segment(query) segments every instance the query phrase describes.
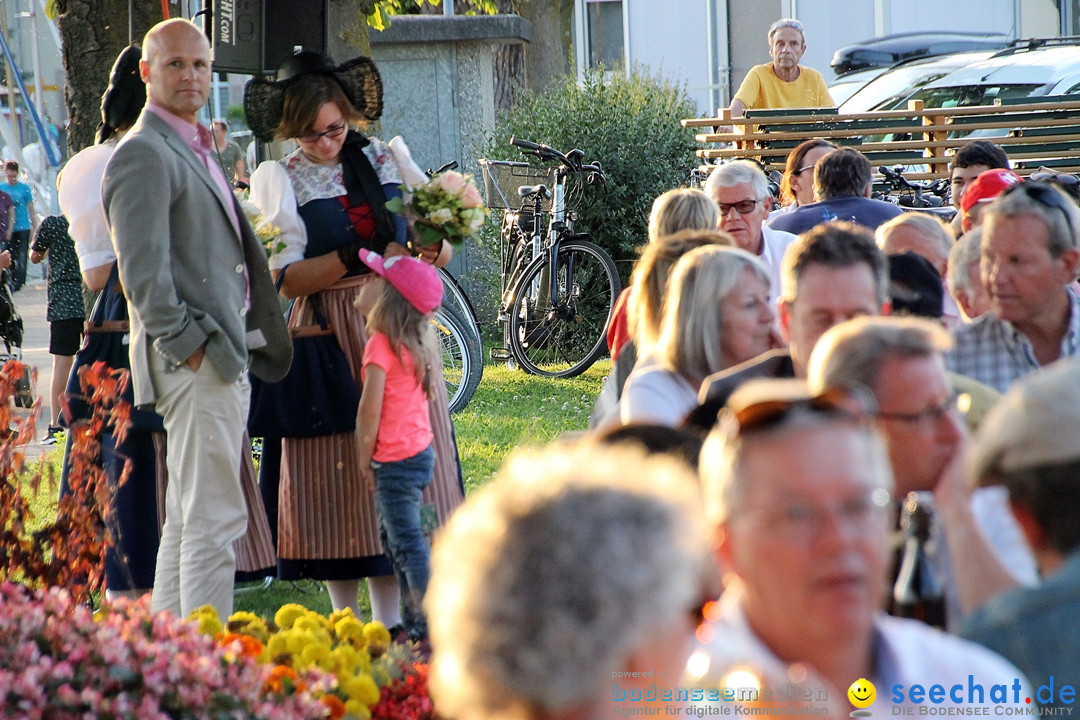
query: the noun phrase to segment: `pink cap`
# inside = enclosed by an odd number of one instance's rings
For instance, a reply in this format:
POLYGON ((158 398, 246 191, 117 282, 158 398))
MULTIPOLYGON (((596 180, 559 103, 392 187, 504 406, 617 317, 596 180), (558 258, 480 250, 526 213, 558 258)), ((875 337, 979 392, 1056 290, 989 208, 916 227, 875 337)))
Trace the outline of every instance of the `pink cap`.
POLYGON ((430 313, 441 304, 443 295, 443 284, 434 267, 414 257, 402 255, 385 258, 371 250, 363 249, 358 253, 361 261, 377 274, 383 277, 422 314, 430 313))
POLYGON ((997 168, 982 172, 965 189, 961 202, 963 211, 966 212, 977 203, 991 201, 1006 190, 1024 180, 1019 175, 1008 169, 997 168))

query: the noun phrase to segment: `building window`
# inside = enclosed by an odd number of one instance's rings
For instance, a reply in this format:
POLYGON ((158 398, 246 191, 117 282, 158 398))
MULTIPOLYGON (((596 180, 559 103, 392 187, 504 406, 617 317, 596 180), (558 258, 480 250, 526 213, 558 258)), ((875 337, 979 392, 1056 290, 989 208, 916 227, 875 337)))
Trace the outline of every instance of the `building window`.
POLYGON ((589 67, 594 68, 602 65, 607 69, 615 69, 624 67, 624 39, 623 0, 586 0, 586 15, 589 67))

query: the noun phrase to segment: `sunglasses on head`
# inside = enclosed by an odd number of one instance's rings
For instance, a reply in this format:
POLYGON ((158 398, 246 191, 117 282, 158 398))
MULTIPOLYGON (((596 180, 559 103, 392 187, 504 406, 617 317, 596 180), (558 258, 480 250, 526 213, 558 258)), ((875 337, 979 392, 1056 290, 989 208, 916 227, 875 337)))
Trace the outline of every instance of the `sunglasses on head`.
POLYGON ((1063 216, 1070 236, 1075 237, 1075 231, 1070 216, 1070 209, 1075 208, 1076 204, 1055 187, 1047 182, 1029 181, 1030 182, 1019 183, 1006 190, 1001 197, 1019 193, 1023 193, 1045 207, 1060 210, 1063 216))
POLYGON ((754 402, 739 408, 726 408, 720 412, 733 438, 753 432, 778 427, 796 411, 802 411, 858 421, 868 421, 876 406, 868 392, 860 392, 856 389, 829 388, 818 395, 791 399, 767 399, 754 402))

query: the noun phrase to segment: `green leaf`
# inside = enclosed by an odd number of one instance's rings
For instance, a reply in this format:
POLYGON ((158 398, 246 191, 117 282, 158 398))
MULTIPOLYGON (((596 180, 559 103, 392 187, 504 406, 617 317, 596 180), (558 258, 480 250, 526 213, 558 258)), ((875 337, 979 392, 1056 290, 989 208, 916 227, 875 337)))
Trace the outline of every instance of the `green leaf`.
POLYGON ((404 213, 405 209, 405 204, 402 197, 395 197, 385 201, 385 208, 399 215, 404 213))

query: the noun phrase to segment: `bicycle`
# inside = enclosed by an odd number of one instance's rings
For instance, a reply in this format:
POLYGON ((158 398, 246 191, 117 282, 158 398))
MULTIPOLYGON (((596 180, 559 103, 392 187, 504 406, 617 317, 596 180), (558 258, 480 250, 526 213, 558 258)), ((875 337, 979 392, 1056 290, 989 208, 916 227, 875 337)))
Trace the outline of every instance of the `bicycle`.
POLYGON ((941 179, 921 183, 908 180, 903 174, 903 166, 897 165, 891 168, 882 165, 879 170, 890 190, 880 198, 895 203, 905 211, 923 212, 934 215, 946 223, 951 221, 956 211, 947 201, 950 188, 947 180, 941 179))
POLYGON ((548 377, 574 377, 585 371, 606 351, 606 331, 612 309, 621 287, 615 263, 603 249, 586 239, 590 236, 572 231, 577 212, 567 209, 567 181, 572 175, 584 179, 585 184, 598 185, 606 181, 600 163, 583 163, 584 153, 576 148, 565 154, 545 145, 512 137, 511 144, 542 161, 558 163, 554 168, 536 168, 525 162, 480 160, 489 207, 506 209, 500 233, 501 298, 498 319, 503 324, 505 347, 491 349, 491 357, 532 374, 548 377), (510 200, 516 193, 519 203, 510 200))
MULTIPOLYGON (((482 338, 478 319, 472 304, 464 290, 447 268, 439 268, 438 272, 444 288, 443 304, 434 314, 432 322, 440 342, 444 381, 446 385, 450 412, 457 413, 469 404, 482 378, 483 368, 482 338)), ((430 177, 459 166, 456 161, 452 161, 435 170, 428 169, 425 174, 430 177)))

